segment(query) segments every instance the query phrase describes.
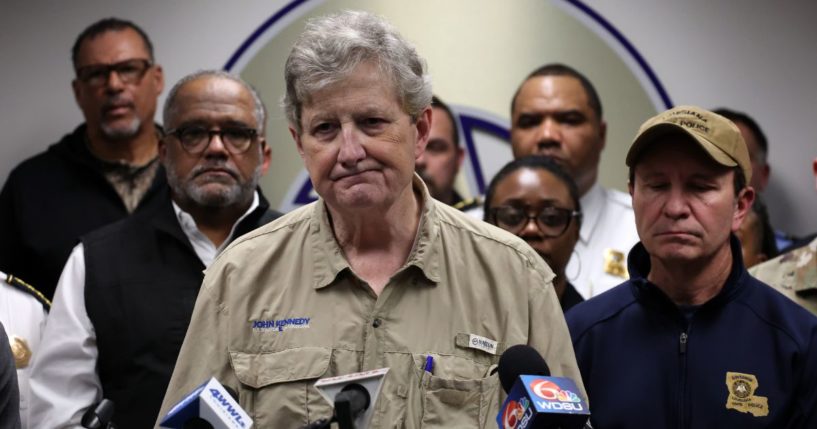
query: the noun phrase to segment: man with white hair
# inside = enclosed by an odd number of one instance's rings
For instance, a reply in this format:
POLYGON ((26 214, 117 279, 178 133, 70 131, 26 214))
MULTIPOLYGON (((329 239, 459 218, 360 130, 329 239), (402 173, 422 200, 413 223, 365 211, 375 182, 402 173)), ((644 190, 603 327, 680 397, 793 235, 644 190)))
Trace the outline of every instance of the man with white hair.
POLYGON ((316 379, 389 367, 376 403, 372 404, 371 427, 494 427, 502 395, 495 369, 502 351, 515 344, 529 344, 542 354, 555 375, 571 377, 582 386, 567 331, 552 284, 554 275, 539 256, 520 239, 433 199, 415 170, 415 160, 424 152, 431 124, 431 85, 423 61, 413 47, 382 19, 365 12, 345 12, 311 21, 294 46, 285 65, 286 94, 285 108, 292 135, 320 199, 234 242, 208 270, 162 408, 161 416, 195 387, 212 376, 237 390, 240 402, 258 427, 298 427, 332 415, 332 409, 314 386, 316 379))

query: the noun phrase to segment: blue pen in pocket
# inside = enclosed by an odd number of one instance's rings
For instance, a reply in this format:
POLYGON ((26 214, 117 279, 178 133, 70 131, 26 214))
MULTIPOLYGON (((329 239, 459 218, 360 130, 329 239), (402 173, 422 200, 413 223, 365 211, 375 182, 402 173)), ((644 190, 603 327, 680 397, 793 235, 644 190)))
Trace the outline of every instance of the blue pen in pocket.
POLYGON ((420 383, 421 389, 425 384, 426 380, 431 377, 433 371, 434 361, 432 355, 427 355, 425 361, 420 379, 420 383))

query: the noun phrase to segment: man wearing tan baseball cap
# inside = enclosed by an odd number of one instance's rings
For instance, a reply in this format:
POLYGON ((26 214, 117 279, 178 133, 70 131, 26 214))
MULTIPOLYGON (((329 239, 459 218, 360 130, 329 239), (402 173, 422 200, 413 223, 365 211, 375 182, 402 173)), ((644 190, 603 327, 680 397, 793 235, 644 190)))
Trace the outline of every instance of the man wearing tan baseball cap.
POLYGON ((680 106, 654 116, 642 125, 625 159, 631 173, 629 186, 640 241, 628 256, 629 281, 574 308, 566 315, 582 376, 593 406, 591 419, 595 427, 739 427, 744 428, 817 427, 817 318, 747 273, 742 260, 740 243, 734 235, 752 205, 756 193, 748 184, 752 171, 747 148, 737 127, 726 118, 695 106, 680 106))

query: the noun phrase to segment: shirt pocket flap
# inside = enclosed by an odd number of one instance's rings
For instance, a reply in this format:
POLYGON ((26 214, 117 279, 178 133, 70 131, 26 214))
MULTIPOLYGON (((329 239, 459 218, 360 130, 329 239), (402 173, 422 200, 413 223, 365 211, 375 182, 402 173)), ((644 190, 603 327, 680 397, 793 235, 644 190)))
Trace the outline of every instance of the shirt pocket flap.
POLYGON ((331 349, 318 347, 301 347, 276 352, 250 353, 230 351, 231 361, 237 377, 240 382, 253 388, 260 388, 272 384, 297 381, 309 379, 316 379, 326 373, 330 363, 331 349))

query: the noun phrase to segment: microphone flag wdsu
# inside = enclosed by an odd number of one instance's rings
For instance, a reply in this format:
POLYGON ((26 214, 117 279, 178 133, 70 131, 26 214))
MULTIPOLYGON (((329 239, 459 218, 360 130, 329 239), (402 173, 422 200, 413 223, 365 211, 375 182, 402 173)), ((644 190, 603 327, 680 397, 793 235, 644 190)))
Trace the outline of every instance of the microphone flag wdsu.
POLYGON ((567 378, 559 377, 548 377, 536 375, 520 375, 510 392, 497 417, 497 421, 499 429, 520 429, 546 427, 539 423, 545 421, 556 427, 571 428, 575 427, 582 428, 590 415, 589 406, 579 395, 579 389, 573 381, 567 378))

